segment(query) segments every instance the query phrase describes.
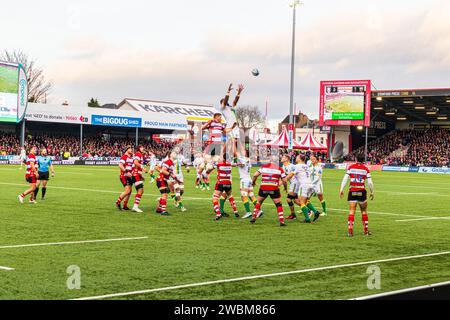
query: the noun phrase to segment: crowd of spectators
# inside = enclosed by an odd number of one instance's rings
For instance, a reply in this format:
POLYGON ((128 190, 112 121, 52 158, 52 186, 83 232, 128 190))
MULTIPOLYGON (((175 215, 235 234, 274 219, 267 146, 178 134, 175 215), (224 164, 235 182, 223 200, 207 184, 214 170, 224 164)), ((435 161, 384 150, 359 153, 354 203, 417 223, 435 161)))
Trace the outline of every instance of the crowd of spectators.
MULTIPOLYGON (((122 157, 124 150, 127 146, 134 146, 136 140, 127 138, 115 138, 107 139, 103 136, 95 137, 84 137, 83 142, 83 151, 81 155, 80 150, 80 141, 78 137, 66 135, 51 135, 44 134, 40 135, 26 135, 26 147, 35 146, 40 149, 47 148, 48 154, 59 159, 74 157, 85 159, 108 159, 122 157)), ((16 134, 0 133, 0 155, 20 155, 20 141, 16 134)), ((142 139, 138 142, 145 147, 147 151, 154 153, 158 157, 163 157, 173 148, 174 143, 170 142, 147 140, 142 139)))
MULTIPOLYGON (((417 166, 446 167, 450 167, 450 130, 444 129, 427 129, 423 130, 397 130, 368 144, 368 161, 373 164, 377 164, 399 166, 417 166)), ((355 150, 351 155, 347 156, 345 160, 352 160, 355 156, 364 154, 364 147, 355 150)))

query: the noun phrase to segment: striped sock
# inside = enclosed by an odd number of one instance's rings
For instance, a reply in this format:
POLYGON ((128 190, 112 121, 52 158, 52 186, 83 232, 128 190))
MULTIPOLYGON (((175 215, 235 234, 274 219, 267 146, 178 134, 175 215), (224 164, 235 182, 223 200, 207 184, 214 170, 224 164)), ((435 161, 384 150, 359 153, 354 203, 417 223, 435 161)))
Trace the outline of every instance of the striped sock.
POLYGON ((118 200, 116 201, 116 205, 118 205, 123 201, 122 197, 119 196, 118 200))
POLYGON ((166 212, 167 208, 167 199, 165 198, 161 198, 160 201, 160 207, 162 212, 166 212))
POLYGON ((229 201, 232 207, 234 213, 235 213, 239 212, 237 211, 237 207, 233 196, 232 195, 229 199, 229 201))
POLYGON ((138 194, 136 194, 134 204, 135 206, 139 206, 141 199, 142 195, 138 194))
POLYGON ((348 231, 351 235, 353 233, 354 223, 354 219, 355 219, 354 215, 349 215, 348 218, 348 231))
POLYGON ((369 219, 367 213, 366 213, 362 215, 362 219, 364 228, 364 232, 367 233, 368 231, 369 223, 369 219))
POLYGON ((214 197, 212 201, 214 209, 216 213, 216 216, 221 216, 221 212, 219 204, 218 198, 214 197))
POLYGON ((261 205, 262 204, 258 203, 255 206, 253 216, 254 220, 255 219, 257 218, 260 211, 261 205))
POLYGON ((283 208, 280 204, 280 206, 277 206, 277 210, 278 216, 280 223, 284 223, 284 217, 283 208))

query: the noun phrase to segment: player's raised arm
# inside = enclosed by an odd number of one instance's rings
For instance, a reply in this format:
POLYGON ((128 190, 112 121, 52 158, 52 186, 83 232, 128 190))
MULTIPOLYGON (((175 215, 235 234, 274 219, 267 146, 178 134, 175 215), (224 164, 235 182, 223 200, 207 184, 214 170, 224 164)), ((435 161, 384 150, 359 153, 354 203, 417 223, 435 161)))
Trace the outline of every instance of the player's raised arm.
POLYGON ((232 84, 230 84, 228 88, 228 90, 221 104, 222 108, 224 108, 228 106, 229 99, 231 90, 233 89, 232 84))
POLYGON ((234 109, 237 105, 239 101, 241 93, 243 92, 244 88, 244 87, 241 83, 238 87, 237 94, 233 103, 233 105, 234 109))

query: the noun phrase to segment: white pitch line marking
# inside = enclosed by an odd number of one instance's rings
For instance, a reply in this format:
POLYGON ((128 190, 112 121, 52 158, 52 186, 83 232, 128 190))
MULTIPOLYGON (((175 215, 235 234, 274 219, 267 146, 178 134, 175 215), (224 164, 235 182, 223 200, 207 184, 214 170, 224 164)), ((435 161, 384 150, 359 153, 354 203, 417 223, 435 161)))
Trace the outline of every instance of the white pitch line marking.
POLYGON ((0 270, 9 271, 13 271, 16 269, 8 267, 0 266, 0 270))
POLYGON ((440 256, 450 255, 450 251, 444 251, 446 252, 401 257, 386 259, 370 261, 345 264, 315 268, 290 271, 284 272, 260 275, 252 276, 247 276, 238 278, 219 280, 173 286, 160 288, 150 289, 120 293, 110 294, 88 297, 73 299, 74 300, 95 300, 137 295, 165 291, 169 291, 181 289, 205 286, 211 285, 228 283, 259 279, 268 278, 313 272, 346 268, 369 265, 380 263, 393 262, 440 256))
POLYGON ((396 222, 406 222, 423 221, 440 220, 450 220, 450 217, 430 217, 426 218, 422 218, 412 219, 396 220, 396 222))
MULTIPOLYGON (((51 186, 51 188, 56 189, 75 191, 97 192, 97 193, 120 194, 122 191, 103 190, 93 189, 77 188, 65 187, 55 186, 51 186)), ((406 214, 385 212, 369 211, 369 214, 381 215, 406 217, 417 218, 431 218, 428 216, 412 215, 406 214)), ((197 197, 182 197, 186 200, 194 200, 211 201, 213 198, 197 197)), ((0 185, 6 185, 15 186, 28 187, 24 184, 8 183, 0 182, 0 185)), ((330 208, 327 210, 344 212, 348 212, 348 209, 338 209, 330 208)), ((144 194, 145 197, 160 197, 160 195, 146 193, 148 194, 144 194)), ((236 201, 237 203, 241 203, 241 201, 236 201)))
POLYGON ((351 299, 349 300, 368 300, 387 297, 394 295, 412 292, 418 291, 426 289, 442 287, 443 286, 450 285, 450 281, 446 282, 439 283, 421 286, 413 288, 404 289, 390 292, 383 293, 369 296, 362 297, 351 299))
POLYGON ((23 248, 26 247, 35 247, 50 246, 69 245, 78 244, 99 243, 109 242, 130 241, 141 240, 148 239, 148 237, 136 237, 132 238, 122 238, 108 239, 94 240, 76 241, 56 242, 48 243, 26 244, 18 245, 14 245, 0 246, 0 249, 23 248))

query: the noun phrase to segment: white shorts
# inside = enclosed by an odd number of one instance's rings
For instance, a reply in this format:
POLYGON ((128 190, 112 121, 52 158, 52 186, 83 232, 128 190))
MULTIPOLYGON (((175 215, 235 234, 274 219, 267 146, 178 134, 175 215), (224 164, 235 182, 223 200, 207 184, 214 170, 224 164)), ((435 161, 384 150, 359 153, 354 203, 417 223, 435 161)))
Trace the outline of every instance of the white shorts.
POLYGON ((184 178, 183 174, 178 174, 180 175, 176 175, 177 178, 179 182, 178 184, 184 184, 184 178))
POLYGON ((298 195, 300 190, 300 184, 297 182, 292 182, 294 183, 290 183, 289 189, 289 193, 293 193, 298 195))
POLYGON ((318 195, 322 195, 323 193, 323 185, 321 181, 319 184, 317 184, 313 185, 313 189, 315 194, 318 195))
POLYGON ((241 179, 240 182, 240 189, 244 189, 253 190, 253 184, 251 179, 241 179))
POLYGON ((314 186, 310 184, 308 185, 302 185, 301 188, 301 192, 300 190, 301 197, 304 197, 309 198, 313 195, 315 191, 314 190, 314 186))
POLYGON ((154 171, 156 166, 156 163, 150 163, 149 169, 151 170, 149 171, 154 171))
POLYGON ((240 139, 240 129, 238 126, 234 128, 229 134, 232 138, 236 139, 240 139))

